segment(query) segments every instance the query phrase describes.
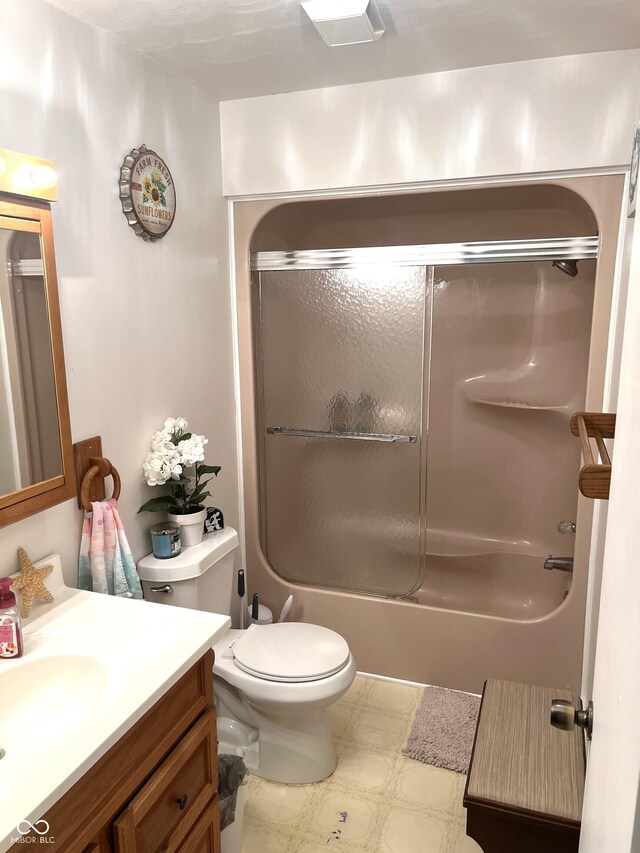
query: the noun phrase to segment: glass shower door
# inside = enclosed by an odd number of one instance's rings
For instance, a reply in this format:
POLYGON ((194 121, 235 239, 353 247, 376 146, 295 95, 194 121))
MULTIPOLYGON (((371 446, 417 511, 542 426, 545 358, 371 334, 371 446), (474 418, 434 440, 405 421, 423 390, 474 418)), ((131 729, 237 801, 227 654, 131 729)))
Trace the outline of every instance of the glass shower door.
POLYGON ((423 573, 421 520, 425 497, 423 444, 428 342, 432 269, 379 265, 346 269, 263 271, 256 276, 254 298, 261 480, 262 549, 275 572, 289 581, 387 596, 403 596, 420 585, 423 573))

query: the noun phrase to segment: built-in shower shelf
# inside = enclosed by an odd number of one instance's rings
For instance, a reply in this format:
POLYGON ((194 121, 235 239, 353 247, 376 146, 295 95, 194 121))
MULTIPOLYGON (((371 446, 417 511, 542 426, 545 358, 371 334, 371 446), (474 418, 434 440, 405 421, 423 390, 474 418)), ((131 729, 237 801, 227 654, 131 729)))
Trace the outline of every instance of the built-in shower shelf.
POLYGON ((504 371, 498 371, 501 376, 487 375, 466 378, 458 382, 458 390, 471 403, 509 409, 528 411, 556 411, 561 412, 568 411, 569 405, 557 397, 550 396, 545 378, 530 370, 523 376, 504 378, 504 371))
POLYGON ((609 499, 611 472, 611 459, 603 439, 613 439, 615 435, 616 414, 579 412, 573 415, 571 421, 571 433, 581 439, 582 451, 585 464, 579 474, 579 487, 582 494, 586 497, 596 499, 609 499), (595 441, 597 449, 595 457, 593 452, 591 438, 595 441))
POLYGON ((566 411, 569 405, 556 405, 528 402, 523 400, 483 397, 480 395, 467 393, 466 396, 469 401, 478 404, 511 409, 516 409, 532 411, 566 411))

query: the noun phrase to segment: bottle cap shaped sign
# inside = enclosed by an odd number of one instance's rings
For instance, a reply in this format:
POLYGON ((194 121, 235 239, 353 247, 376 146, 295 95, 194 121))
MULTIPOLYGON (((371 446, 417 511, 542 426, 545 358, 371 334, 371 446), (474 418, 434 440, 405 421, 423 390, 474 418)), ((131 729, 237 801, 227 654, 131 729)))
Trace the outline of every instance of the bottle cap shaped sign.
POLYGON ((128 223, 133 229, 135 233, 146 241, 156 241, 165 235, 173 224, 176 207, 176 199, 175 188, 171 174, 164 160, 155 152, 141 145, 125 157, 120 173, 119 190, 122 208, 128 223))

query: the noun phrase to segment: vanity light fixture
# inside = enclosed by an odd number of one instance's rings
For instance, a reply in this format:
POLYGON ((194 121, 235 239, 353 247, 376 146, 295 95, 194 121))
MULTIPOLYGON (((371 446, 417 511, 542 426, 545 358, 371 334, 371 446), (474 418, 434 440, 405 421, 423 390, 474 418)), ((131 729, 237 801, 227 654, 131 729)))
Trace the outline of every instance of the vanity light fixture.
POLYGON ((374 0, 303 0, 302 7, 328 46, 342 46, 376 41, 385 33, 385 26, 374 0))
POLYGON ((57 184, 57 176, 54 169, 47 165, 38 165, 31 169, 29 173, 30 180, 33 186, 39 189, 49 189, 53 187, 57 184))
POLYGON ((0 192, 21 196, 49 201, 56 201, 58 197, 57 188, 57 172, 53 162, 5 149, 0 148, 0 192))

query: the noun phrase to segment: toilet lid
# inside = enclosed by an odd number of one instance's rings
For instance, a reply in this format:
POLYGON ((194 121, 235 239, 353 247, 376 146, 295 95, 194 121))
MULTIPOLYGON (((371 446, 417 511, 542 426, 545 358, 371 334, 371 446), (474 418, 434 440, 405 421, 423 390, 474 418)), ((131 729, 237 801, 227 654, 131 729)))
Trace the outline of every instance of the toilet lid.
POLYGON ((334 631, 320 626, 302 623, 287 622, 264 625, 252 625, 234 645, 233 650, 236 665, 250 674, 262 679, 285 682, 299 682, 319 680, 339 672, 348 662, 350 653, 348 645, 344 639, 334 631))

